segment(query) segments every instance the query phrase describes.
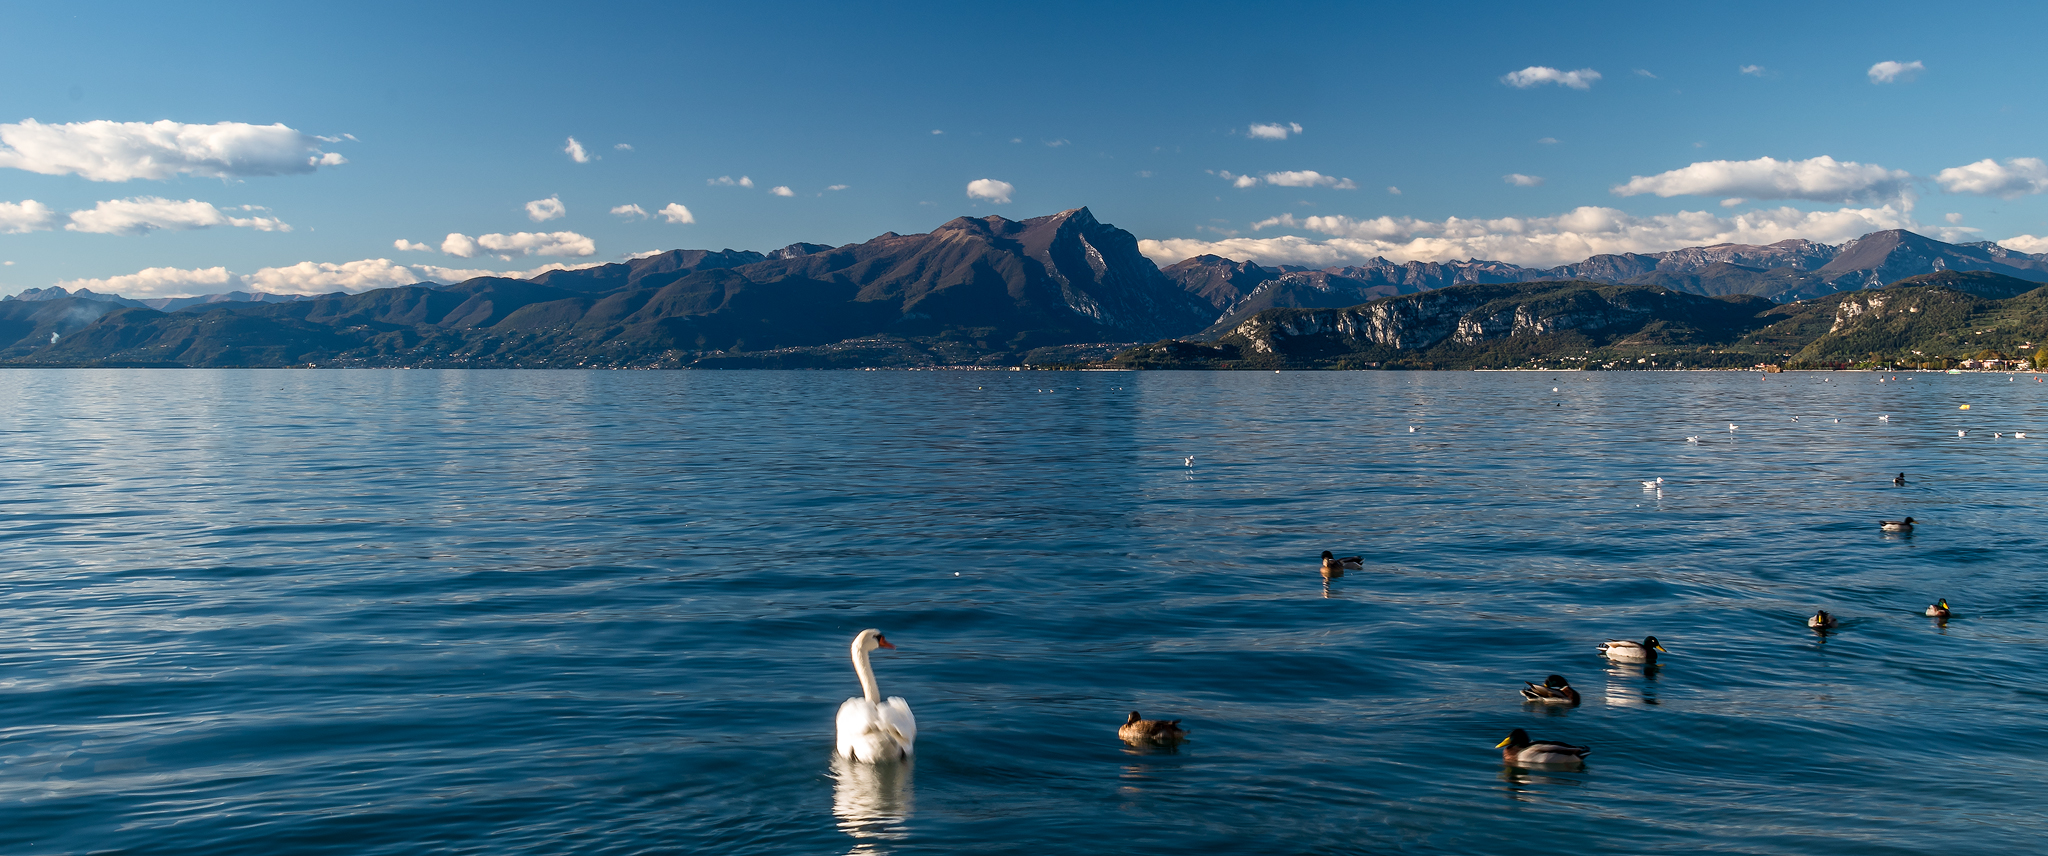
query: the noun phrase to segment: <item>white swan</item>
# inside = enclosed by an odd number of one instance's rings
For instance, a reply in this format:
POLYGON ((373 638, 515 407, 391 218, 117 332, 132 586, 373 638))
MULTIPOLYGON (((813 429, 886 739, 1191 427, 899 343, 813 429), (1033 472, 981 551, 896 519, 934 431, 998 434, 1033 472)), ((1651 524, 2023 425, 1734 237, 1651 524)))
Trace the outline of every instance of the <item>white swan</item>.
POLYGON ((878 630, 868 629, 858 634, 851 645, 851 655, 856 673, 862 685, 865 696, 850 698, 843 703, 837 715, 837 750, 839 754, 863 762, 907 759, 911 756, 916 732, 915 719, 906 701, 899 697, 882 698, 869 659, 869 652, 881 648, 894 648, 878 630))

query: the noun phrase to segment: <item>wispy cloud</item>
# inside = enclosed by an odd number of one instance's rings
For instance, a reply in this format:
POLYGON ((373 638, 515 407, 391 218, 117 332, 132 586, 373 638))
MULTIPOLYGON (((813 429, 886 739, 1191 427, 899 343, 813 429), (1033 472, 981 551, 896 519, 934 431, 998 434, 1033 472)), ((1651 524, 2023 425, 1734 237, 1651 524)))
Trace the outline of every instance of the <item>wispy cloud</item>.
POLYGON ((561 150, 569 155, 575 163, 589 163, 593 158, 581 143, 572 136, 567 138, 566 146, 561 150))
POLYGON ((415 252, 425 252, 430 251, 434 248, 424 243, 410 241, 402 238, 394 241, 394 247, 400 251, 415 252))
POLYGON ((626 220, 639 219, 644 220, 650 217, 647 211, 637 204, 624 204, 612 208, 609 213, 626 220))
POLYGON ((1243 189, 1258 187, 1261 183, 1286 187, 1327 187, 1335 189, 1357 189, 1357 184, 1351 179, 1327 175, 1311 170, 1269 172, 1259 176, 1235 174, 1227 170, 1216 170, 1211 173, 1231 182, 1233 187, 1243 189))
POLYGON ((633 151, 634 147, 630 144, 626 143, 619 143, 614 145, 613 149, 620 151, 633 151))
POLYGON ((1293 122, 1286 123, 1251 124, 1246 131, 1247 136, 1254 139, 1277 140, 1287 139, 1292 134, 1300 134, 1304 130, 1301 124, 1293 122))
POLYGON ((1894 61, 1884 61, 1876 63, 1867 70, 1867 76, 1872 84, 1885 84, 1910 81, 1925 69, 1924 63, 1917 61, 1902 63, 1894 61))
POLYGON ((1719 243, 1763 244, 1795 237, 1836 243, 1882 229, 1909 228, 1939 237, 1957 237, 1961 233, 1915 223, 1908 213, 1891 206, 1808 212, 1789 207, 1756 210, 1725 216, 1697 210, 1642 217, 1611 208, 1583 207, 1549 217, 1484 219, 1451 217, 1443 220, 1385 217, 1360 220, 1342 216, 1276 217, 1254 224, 1255 229, 1294 228, 1332 236, 1321 240, 1293 235, 1233 238, 1217 241, 1194 239, 1141 240, 1140 251, 1162 265, 1207 252, 1235 259, 1320 266, 1360 262, 1381 256, 1398 262, 1488 259, 1532 266, 1554 266, 1605 253, 1652 252, 1719 243))
POLYGON ((1544 181, 1543 177, 1514 173, 1503 175, 1504 182, 1517 187, 1533 187, 1542 185, 1544 181))
POLYGON ((47 175, 76 175, 93 181, 164 180, 180 174, 211 178, 233 178, 311 173, 320 167, 347 163, 341 155, 320 150, 321 139, 279 124, 264 126, 229 121, 210 125, 187 124, 165 120, 151 123, 99 121, 44 125, 31 119, 15 124, 0 124, 0 168, 14 168, 47 175))
POLYGON ((749 177, 743 175, 739 179, 735 180, 729 176, 721 176, 717 178, 707 180, 707 185, 712 186, 737 186, 741 187, 752 188, 754 184, 749 177))
POLYGON ((1529 88, 1544 84, 1555 84, 1579 90, 1589 89, 1591 84, 1601 79, 1602 75, 1597 71, 1589 68, 1570 71, 1565 71, 1545 66, 1531 66, 1524 69, 1503 75, 1500 81, 1517 88, 1529 88))
POLYGON ((1764 77, 1768 74, 1768 70, 1764 67, 1760 65, 1751 64, 1740 66, 1738 70, 1739 74, 1756 77, 1764 77))
POLYGON ((190 296, 234 290, 293 295, 315 295, 405 286, 423 283, 453 283, 482 276, 528 279, 550 270, 579 269, 602 263, 573 264, 552 262, 524 271, 498 271, 419 264, 399 264, 380 258, 337 263, 305 261, 290 265, 262 268, 252 274, 236 275, 223 266, 187 269, 168 267, 151 267, 133 274, 63 281, 56 284, 71 289, 88 288, 96 292, 119 294, 133 298, 190 296))

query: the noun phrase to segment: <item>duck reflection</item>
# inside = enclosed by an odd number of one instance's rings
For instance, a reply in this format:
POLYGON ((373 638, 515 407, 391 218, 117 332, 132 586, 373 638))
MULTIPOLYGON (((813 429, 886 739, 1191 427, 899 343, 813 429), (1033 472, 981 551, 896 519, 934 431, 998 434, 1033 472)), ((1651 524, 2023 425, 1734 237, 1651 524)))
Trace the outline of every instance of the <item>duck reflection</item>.
POLYGON ((1659 667, 1654 665, 1639 667, 1611 665, 1606 669, 1607 679, 1604 696, 1607 705, 1614 706, 1659 705, 1654 686, 1659 667))
POLYGON ((1582 786, 1586 783, 1581 779, 1568 776, 1550 775, 1541 767, 1533 768, 1508 764, 1504 764, 1499 775, 1500 780, 1510 786, 1505 791, 1509 798, 1520 800, 1530 799, 1535 795, 1527 792, 1532 786, 1582 786))
MULTIPOLYGON (((914 760, 871 764, 857 762, 836 754, 832 760, 832 774, 835 780, 833 811, 841 831, 858 839, 896 840, 907 836, 906 822, 913 812, 914 802, 913 776, 914 760)), ((872 852, 874 848, 862 846, 854 852, 872 852)))

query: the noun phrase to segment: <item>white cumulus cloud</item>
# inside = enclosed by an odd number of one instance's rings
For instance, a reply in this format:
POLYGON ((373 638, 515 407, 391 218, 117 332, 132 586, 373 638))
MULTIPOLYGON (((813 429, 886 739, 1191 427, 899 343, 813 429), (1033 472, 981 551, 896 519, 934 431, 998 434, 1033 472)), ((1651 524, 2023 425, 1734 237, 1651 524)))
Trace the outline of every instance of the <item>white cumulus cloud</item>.
POLYGON ((261 268, 253 274, 237 275, 222 267, 183 269, 166 267, 150 268, 131 274, 95 279, 78 279, 57 283, 69 289, 88 288, 97 292, 119 294, 133 298, 190 296, 236 290, 293 295, 315 295, 432 283, 449 284, 483 276, 529 279, 546 271, 592 267, 601 263, 569 264, 551 262, 529 270, 503 272, 484 269, 454 268, 420 264, 405 265, 379 258, 338 263, 306 261, 291 265, 261 268))
POLYGON ((650 217, 647 211, 637 204, 624 204, 612 208, 609 213, 626 220, 639 219, 644 220, 650 217))
POLYGON ((1514 173, 1503 175, 1503 180, 1507 183, 1519 187, 1531 187, 1543 185, 1544 181, 1543 177, 1514 173))
POLYGON ((183 173, 212 179, 310 173, 320 167, 347 163, 339 154, 320 151, 321 139, 279 124, 264 126, 229 121, 205 126, 165 120, 151 123, 101 120, 47 125, 30 119, 17 124, 0 124, 0 166, 51 175, 75 174, 92 181, 163 180, 183 173))
POLYGON ((231 290, 229 284, 233 278, 225 267, 215 267, 195 269, 181 269, 170 267, 150 267, 134 273, 103 278, 90 278, 60 281, 58 285, 73 291, 83 288, 102 293, 118 294, 130 297, 185 296, 231 290))
POLYGON ((1910 204, 1911 173, 1821 156, 1801 161, 1782 161, 1767 157, 1746 161, 1707 161, 1652 176, 1633 176, 1630 181, 1611 190, 1621 196, 1652 194, 1662 197, 1683 195, 1734 196, 1756 199, 1796 199, 1825 202, 1888 201, 1910 204))
POLYGON ((1883 61, 1875 64, 1866 71, 1871 84, 1883 84, 1910 81, 1926 68, 1920 60, 1906 63, 1893 61, 1883 61))
POLYGON ((1996 242, 2006 248, 2028 253, 2048 253, 2048 236, 2021 235, 1996 242))
POLYGON ((394 241, 394 247, 400 251, 417 252, 425 252, 430 251, 434 248, 424 243, 414 242, 401 238, 394 241))
POLYGON ((1253 139, 1284 140, 1291 134, 1299 134, 1303 132, 1303 126, 1296 122, 1263 124, 1255 123, 1247 128, 1247 135, 1253 139))
POLYGON ((1204 253, 1274 264, 1287 263, 1321 266, 1362 262, 1379 256, 1392 260, 1433 262, 1478 258, 1546 268, 1603 253, 1652 252, 1720 243, 1765 244, 1794 237, 1836 243, 1879 230, 1901 228, 1952 239, 1961 233, 1917 225, 1906 211, 1890 206, 1810 212, 1784 207, 1724 215, 1696 210, 1642 217, 1615 209, 1589 206, 1549 217, 1427 220, 1389 217, 1358 219, 1341 216, 1279 216, 1254 224, 1254 229, 1293 228, 1332 236, 1321 240, 1302 236, 1234 237, 1216 241, 1182 238, 1140 241, 1141 252, 1163 265, 1204 253))
POLYGON ((530 220, 534 222, 541 222, 566 216, 566 207, 556 195, 548 198, 530 201, 525 204, 524 208, 530 220))
POLYGON ((679 203, 671 202, 657 212, 664 220, 672 224, 682 225, 695 223, 696 221, 692 213, 684 206, 679 203))
POLYGON ((18 203, 10 202, 0 202, 0 234, 16 234, 53 229, 57 218, 56 211, 32 198, 18 203))
POLYGON ((775 196, 786 197, 793 197, 795 194, 788 186, 776 186, 771 188, 768 192, 775 196))
MULTIPOLYGON (((93 209, 71 212, 65 230, 87 233, 136 235, 158 230, 181 231, 224 225, 267 231, 292 231, 290 226, 273 217, 232 217, 209 203, 192 199, 180 201, 157 197, 138 197, 130 199, 99 201, 93 209)), ((244 205, 242 210, 252 212, 260 209, 244 205)))
POLYGON ((735 180, 729 176, 722 176, 717 179, 707 179, 707 185, 714 186, 737 186, 741 187, 752 188, 754 184, 749 177, 743 175, 739 179, 735 180))
POLYGON ((485 251, 507 260, 514 256, 589 256, 595 253, 594 240, 574 232, 563 231, 543 233, 518 232, 509 234, 495 233, 480 235, 473 238, 459 233, 450 233, 442 244, 443 252, 467 259, 485 251))
POLYGON ((966 186, 966 195, 971 199, 985 200, 995 204, 1008 204, 1011 200, 1011 195, 1015 189, 1014 185, 1008 182, 986 178, 971 181, 966 186))
POLYGON ((352 292, 417 284, 427 279, 408 266, 395 264, 388 259, 370 259, 341 263, 319 263, 307 261, 288 266, 263 268, 252 274, 238 277, 246 290, 277 294, 302 295, 326 294, 338 291, 352 292))
POLYGON ((2010 199, 2025 195, 2048 192, 2048 164, 2037 158, 2013 158, 2001 163, 1988 158, 1979 162, 1941 170, 1933 178, 1946 192, 1998 196, 2010 199))
POLYGON ((581 143, 572 136, 567 138, 567 142, 562 151, 568 154, 575 163, 587 163, 591 161, 592 157, 581 143))
POLYGON ((1502 82, 1517 88, 1527 88, 1550 83, 1581 90, 1589 89, 1592 83, 1602 79, 1601 73, 1589 68, 1567 71, 1545 66, 1531 66, 1524 69, 1510 73, 1501 77, 1502 82))

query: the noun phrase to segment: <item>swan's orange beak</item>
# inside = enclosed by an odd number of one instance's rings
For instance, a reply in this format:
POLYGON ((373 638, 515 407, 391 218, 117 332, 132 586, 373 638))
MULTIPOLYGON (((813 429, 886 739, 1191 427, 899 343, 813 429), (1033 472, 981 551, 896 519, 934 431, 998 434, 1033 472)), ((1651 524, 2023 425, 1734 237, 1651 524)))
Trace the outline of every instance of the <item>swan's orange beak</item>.
POLYGON ((876 638, 877 644, 879 648, 888 649, 895 649, 895 646, 886 640, 886 638, 878 634, 876 638))

